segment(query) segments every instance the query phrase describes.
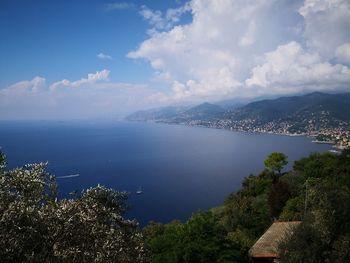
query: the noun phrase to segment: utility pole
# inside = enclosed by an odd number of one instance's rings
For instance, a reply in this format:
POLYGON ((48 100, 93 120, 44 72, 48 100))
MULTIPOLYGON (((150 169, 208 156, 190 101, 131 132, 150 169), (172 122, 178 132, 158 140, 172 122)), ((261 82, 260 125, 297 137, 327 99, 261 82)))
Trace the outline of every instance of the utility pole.
POLYGON ((304 210, 304 220, 306 215, 307 210, 308 194, 308 180, 306 180, 305 187, 305 195, 304 210))

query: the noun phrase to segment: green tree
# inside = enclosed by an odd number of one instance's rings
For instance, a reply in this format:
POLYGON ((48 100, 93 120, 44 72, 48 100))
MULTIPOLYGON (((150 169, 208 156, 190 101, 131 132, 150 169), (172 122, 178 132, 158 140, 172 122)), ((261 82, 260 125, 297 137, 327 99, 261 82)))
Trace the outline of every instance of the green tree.
POLYGON ((0 254, 1 262, 141 262, 145 261, 144 254, 143 237, 137 228, 137 222, 124 219, 122 216, 127 209, 127 194, 100 186, 89 189, 70 199, 58 200, 55 178, 46 172, 46 163, 32 164, 9 171, 1 171, 0 176, 0 248, 0 254))
POLYGON ((274 172, 276 172, 277 171, 280 176, 281 174, 281 170, 282 170, 284 166, 288 164, 288 160, 287 162, 288 157, 284 154, 279 152, 272 152, 264 162, 265 167, 270 170, 274 172))
MULTIPOLYGON (((344 151, 340 156, 325 154, 315 154, 296 163, 295 168, 304 175, 308 183, 306 198, 307 204, 303 218, 303 222, 300 228, 296 231, 294 236, 287 242, 281 245, 282 258, 280 262, 308 262, 312 263, 321 262, 348 262, 350 255, 350 226, 348 222, 350 215, 350 151, 344 151)), ((296 200, 296 210, 300 211, 302 200, 300 194, 300 200, 296 200)), ((290 208, 287 209, 292 212, 290 208)))

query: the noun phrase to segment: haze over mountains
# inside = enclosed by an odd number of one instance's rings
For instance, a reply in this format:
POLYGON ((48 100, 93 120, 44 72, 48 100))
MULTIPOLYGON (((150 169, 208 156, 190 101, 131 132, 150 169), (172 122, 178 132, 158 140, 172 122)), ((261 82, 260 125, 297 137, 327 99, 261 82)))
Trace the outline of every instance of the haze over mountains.
POLYGON ((257 123, 264 124, 272 121, 293 120, 301 122, 301 123, 310 121, 311 118, 316 118, 326 117, 330 123, 342 121, 350 122, 350 93, 336 94, 330 94, 315 92, 303 96, 283 97, 275 99, 256 101, 240 107, 233 107, 226 109, 218 105, 209 103, 204 103, 191 107, 168 107, 136 112, 127 117, 128 120, 139 121, 150 121, 172 123, 187 123, 200 120, 204 121, 222 119, 226 119, 234 121, 253 120, 257 123))
POLYGON ((144 111, 140 111, 132 114, 127 117, 128 120, 137 121, 152 121, 157 122, 187 124, 194 125, 213 126, 219 128, 232 128, 240 130, 240 126, 251 127, 243 130, 250 130, 258 127, 262 129, 267 125, 274 125, 275 129, 280 129, 280 132, 300 133, 307 132, 311 125, 314 130, 324 128, 330 128, 341 127, 345 129, 349 129, 350 117, 350 93, 334 94, 329 94, 318 92, 314 92, 303 96, 283 97, 275 99, 255 101, 240 107, 235 107, 226 109, 218 105, 205 103, 192 107, 183 108, 179 107, 169 107, 144 111))

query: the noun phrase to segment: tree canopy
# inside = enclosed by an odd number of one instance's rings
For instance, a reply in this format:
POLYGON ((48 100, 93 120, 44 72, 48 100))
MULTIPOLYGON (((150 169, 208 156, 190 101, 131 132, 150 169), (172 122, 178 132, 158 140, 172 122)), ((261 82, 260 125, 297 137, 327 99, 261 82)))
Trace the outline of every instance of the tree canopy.
POLYGON ((282 170, 284 166, 288 164, 287 157, 285 154, 278 152, 272 152, 264 162, 266 168, 269 169, 274 172, 278 171, 278 174, 281 174, 281 170, 282 170))
MULTIPOLYGON (((138 230, 136 221, 127 220, 122 217, 127 208, 127 193, 117 191, 100 186, 89 189, 71 198, 59 200, 57 196, 57 185, 54 177, 47 172, 45 163, 31 164, 10 171, 0 170, 0 248, 0 254, 1 262, 145 262, 145 254, 142 233, 138 230)), ((5 158, 1 161, 5 165, 5 158)))
POLYGON ((28 165, 8 171, 5 170, 6 158, 0 151, 0 248, 1 262, 178 262, 249 262, 248 251, 257 239, 261 236, 274 220, 303 220, 302 224, 291 239, 281 244, 280 248, 281 262, 340 262, 348 262, 350 255, 350 226, 348 222, 350 215, 350 151, 346 150, 340 155, 328 153, 314 154, 295 162, 292 171, 275 176, 286 163, 287 157, 283 154, 272 154, 268 157, 273 165, 259 174, 246 177, 238 191, 230 194, 222 205, 203 212, 194 213, 185 223, 175 220, 167 224, 151 222, 140 233, 136 221, 124 220, 123 215, 127 209, 127 193, 117 191, 100 186, 89 189, 68 199, 58 200, 55 177, 46 172, 46 163, 28 165))
POLYGON ((312 263, 321 262, 348 262, 350 255, 350 228, 348 222, 350 215, 350 151, 344 151, 340 156, 328 153, 314 154, 295 162, 293 170, 276 176, 275 171, 279 172, 286 163, 287 156, 280 154, 271 154, 268 158, 272 162, 271 169, 267 169, 255 176, 251 175, 245 178, 240 189, 229 196, 222 205, 207 212, 195 213, 185 224, 178 221, 167 224, 153 223, 148 225, 144 230, 146 245, 151 255, 150 262, 209 262, 228 262, 249 262, 248 251, 258 238, 262 235, 275 219, 282 220, 303 220, 302 224, 290 240, 280 245, 281 262, 308 262, 312 263), (308 196, 306 214, 305 211, 305 196, 308 196))

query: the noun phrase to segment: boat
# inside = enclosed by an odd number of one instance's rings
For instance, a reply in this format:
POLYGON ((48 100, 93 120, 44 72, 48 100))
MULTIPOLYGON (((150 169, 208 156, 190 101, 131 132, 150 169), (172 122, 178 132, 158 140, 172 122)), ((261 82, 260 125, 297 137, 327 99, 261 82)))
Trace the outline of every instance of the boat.
POLYGON ((139 195, 143 193, 141 186, 136 192, 136 194, 138 194, 139 195))

